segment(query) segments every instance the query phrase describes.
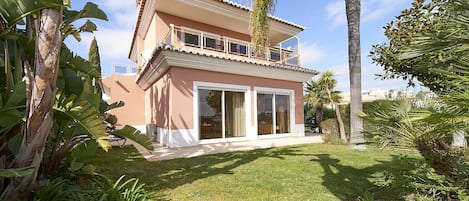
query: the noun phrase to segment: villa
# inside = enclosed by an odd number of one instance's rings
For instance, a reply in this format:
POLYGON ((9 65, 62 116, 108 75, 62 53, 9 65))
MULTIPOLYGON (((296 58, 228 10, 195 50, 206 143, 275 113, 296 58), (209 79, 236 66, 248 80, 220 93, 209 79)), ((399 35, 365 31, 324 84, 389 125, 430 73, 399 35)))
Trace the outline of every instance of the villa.
POLYGON ((137 63, 135 82, 141 89, 144 97, 142 111, 147 134, 153 135, 158 143, 168 147, 180 147, 211 143, 254 140, 265 138, 276 138, 284 136, 304 136, 303 91, 303 83, 316 75, 316 71, 301 67, 298 46, 299 42, 296 36, 304 27, 273 16, 269 18, 269 39, 271 46, 263 51, 256 51, 250 43, 249 20, 249 8, 224 0, 137 0, 138 17, 128 58, 137 63))

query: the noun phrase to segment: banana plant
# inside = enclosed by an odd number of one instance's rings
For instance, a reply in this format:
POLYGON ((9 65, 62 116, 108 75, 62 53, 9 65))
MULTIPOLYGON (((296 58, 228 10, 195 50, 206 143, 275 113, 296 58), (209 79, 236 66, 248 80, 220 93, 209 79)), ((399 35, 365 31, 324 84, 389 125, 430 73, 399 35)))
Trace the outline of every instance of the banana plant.
MULTIPOLYGON (((48 163, 42 163, 40 170, 39 165, 44 160, 43 153, 47 159, 58 159, 57 165, 66 157, 70 150, 81 144, 70 141, 79 134, 86 134, 106 150, 110 145, 106 139, 107 135, 101 105, 106 106, 101 99, 91 98, 98 96, 91 93, 89 84, 83 80, 100 78, 100 72, 91 66, 88 61, 72 53, 63 43, 63 39, 72 36, 80 42, 80 33, 96 31, 96 25, 88 20, 83 25, 75 27, 77 20, 87 18, 107 20, 107 16, 94 3, 87 3, 83 9, 79 11, 69 10, 70 0, 12 0, 10 1, 0 1, 0 47, 4 50, 0 54, 0 67, 4 69, 0 75, 0 135, 0 169, 4 169, 0 173, 8 177, 12 175, 23 176, 19 179, 12 179, 8 182, 4 182, 4 178, 0 177, 1 199, 22 199, 32 189, 38 175, 42 174, 49 167, 56 167, 54 164, 48 167, 48 163), (49 103, 53 106, 50 111, 44 110, 52 115, 45 115, 46 120, 36 119, 35 125, 40 125, 41 135, 28 131, 36 110, 31 108, 34 94, 33 88, 37 81, 34 77, 35 73, 42 72, 37 68, 45 68, 36 59, 39 53, 38 46, 39 41, 35 40, 35 31, 48 30, 37 26, 50 26, 39 23, 33 23, 46 15, 54 15, 55 26, 60 25, 60 31, 47 33, 58 37, 53 37, 56 45, 47 54, 56 51, 56 61, 59 68, 55 70, 58 78, 48 80, 46 84, 51 86, 51 90, 45 94, 53 99, 39 102, 37 104, 49 103)), ((125 128, 128 133, 139 133, 131 129, 125 128)), ((123 105, 117 103, 113 106, 123 105)))

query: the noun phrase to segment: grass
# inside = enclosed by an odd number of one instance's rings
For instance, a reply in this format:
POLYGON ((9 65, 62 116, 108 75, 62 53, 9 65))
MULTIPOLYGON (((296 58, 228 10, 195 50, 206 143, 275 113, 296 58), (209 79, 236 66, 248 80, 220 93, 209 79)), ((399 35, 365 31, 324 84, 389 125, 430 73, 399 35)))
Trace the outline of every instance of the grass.
POLYGON ((400 165, 397 159, 403 152, 395 151, 382 151, 371 148, 365 151, 354 151, 345 146, 338 145, 310 144, 311 145, 294 146, 218 154, 185 159, 177 159, 155 162, 149 162, 142 158, 133 147, 119 148, 113 148, 109 153, 101 152, 92 162, 97 168, 98 172, 115 179, 122 175, 140 178, 146 185, 147 190, 153 191, 155 200, 291 200, 354 200, 361 196, 372 196, 378 199, 397 199, 397 193, 392 189, 380 186, 384 183, 383 174, 387 171, 399 171, 400 165))

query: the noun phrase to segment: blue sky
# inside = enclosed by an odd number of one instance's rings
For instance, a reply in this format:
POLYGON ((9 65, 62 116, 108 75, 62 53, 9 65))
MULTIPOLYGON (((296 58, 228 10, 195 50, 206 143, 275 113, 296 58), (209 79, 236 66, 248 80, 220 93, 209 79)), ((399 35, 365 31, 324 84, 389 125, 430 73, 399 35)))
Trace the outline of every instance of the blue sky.
MULTIPOLYGON (((306 27, 305 31, 299 34, 300 42, 300 52, 303 67, 310 68, 320 71, 333 70, 338 81, 338 89, 345 92, 349 92, 347 30, 344 0, 278 0, 273 15, 306 27)), ((104 76, 110 75, 112 64, 135 64, 127 58, 136 18, 136 9, 135 0, 91 0, 100 6, 108 14, 109 22, 97 21, 98 31, 93 34, 84 34, 82 42, 77 42, 71 38, 67 39, 66 43, 76 52, 86 58, 90 42, 93 36, 97 37, 100 50, 103 72, 104 76)), ((382 68, 373 64, 368 56, 372 45, 382 43, 386 40, 384 36, 382 27, 399 15, 401 10, 410 7, 412 0, 362 0, 361 31, 362 73, 362 89, 405 89, 407 82, 400 80, 377 80, 374 74, 382 72, 382 68)), ((73 8, 77 9, 83 6, 83 1, 72 1, 73 8)), ((231 0, 245 5, 246 0, 231 0)))

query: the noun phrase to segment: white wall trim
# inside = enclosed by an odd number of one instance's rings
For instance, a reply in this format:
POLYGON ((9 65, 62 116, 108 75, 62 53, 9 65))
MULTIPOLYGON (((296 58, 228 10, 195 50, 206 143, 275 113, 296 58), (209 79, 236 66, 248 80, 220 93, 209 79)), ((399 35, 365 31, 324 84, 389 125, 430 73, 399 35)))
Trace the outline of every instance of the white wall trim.
MULTIPOLYGON (((251 120, 251 90, 250 86, 242 85, 228 84, 218 83, 206 82, 194 81, 193 84, 193 127, 195 131, 195 136, 199 141, 199 143, 203 143, 203 141, 207 142, 207 140, 200 140, 199 121, 199 101, 198 103, 199 97, 198 90, 203 89, 222 90, 229 91, 244 92, 245 106, 244 104, 245 112, 245 125, 246 137, 249 138, 250 134, 252 135, 249 131, 251 130, 250 126, 251 120)), ((216 139, 223 141, 230 141, 228 137, 223 139, 216 139)), ((237 138, 232 138, 236 141, 237 138)), ((214 140, 208 140, 209 142, 214 140)))
POLYGON ((190 53, 185 53, 168 50, 163 50, 161 53, 165 55, 165 59, 170 66, 177 66, 196 69, 220 72, 243 75, 260 77, 299 82, 304 82, 310 80, 313 74, 309 73, 285 69, 257 64, 236 61, 224 58, 217 58, 210 56, 202 55, 198 55, 190 53))
POLYGON ((150 61, 151 63, 146 64, 143 68, 141 73, 137 77, 137 84, 144 89, 146 89, 154 82, 171 66, 176 66, 194 69, 227 73, 240 75, 260 77, 265 78, 299 82, 304 82, 310 80, 313 74, 309 73, 267 66, 262 65, 231 60, 226 58, 215 58, 210 56, 179 52, 171 50, 160 50, 156 46, 153 52, 153 57, 150 61))
POLYGON ((143 133, 146 133, 146 125, 130 125, 132 126, 143 133))
POLYGON ((181 147, 194 146, 198 145, 198 141, 194 138, 195 133, 194 129, 169 129, 158 127, 156 127, 158 136, 157 134, 159 144, 172 148, 177 147, 181 147))

